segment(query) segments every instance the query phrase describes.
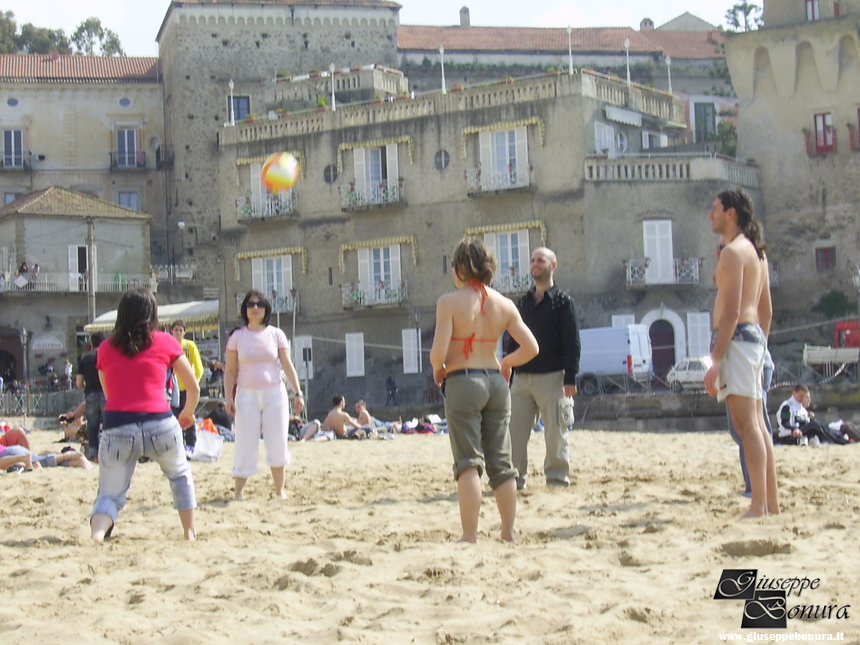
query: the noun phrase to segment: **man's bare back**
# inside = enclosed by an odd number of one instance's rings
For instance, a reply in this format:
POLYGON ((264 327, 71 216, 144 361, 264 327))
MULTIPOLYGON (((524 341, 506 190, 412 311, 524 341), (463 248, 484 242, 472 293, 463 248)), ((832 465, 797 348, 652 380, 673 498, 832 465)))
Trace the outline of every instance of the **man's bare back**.
POLYGON ((334 408, 328 413, 323 422, 321 430, 325 431, 329 430, 333 431, 338 438, 342 438, 346 436, 347 430, 346 425, 347 423, 356 428, 360 426, 358 421, 342 410, 338 408, 334 408))

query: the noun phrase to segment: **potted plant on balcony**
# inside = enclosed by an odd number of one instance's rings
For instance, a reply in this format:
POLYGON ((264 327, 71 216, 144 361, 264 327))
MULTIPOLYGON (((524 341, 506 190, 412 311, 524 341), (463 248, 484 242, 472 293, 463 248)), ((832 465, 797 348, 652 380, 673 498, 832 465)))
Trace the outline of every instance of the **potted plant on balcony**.
POLYGON ((451 92, 460 92, 465 90, 465 88, 462 84, 458 83, 454 83, 449 90, 451 92))

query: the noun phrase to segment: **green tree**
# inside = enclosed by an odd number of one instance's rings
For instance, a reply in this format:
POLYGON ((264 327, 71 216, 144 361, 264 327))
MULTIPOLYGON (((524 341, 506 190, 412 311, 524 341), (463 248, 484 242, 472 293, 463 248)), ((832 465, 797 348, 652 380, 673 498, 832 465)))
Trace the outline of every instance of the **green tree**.
POLYGON ((21 32, 16 39, 18 46, 18 51, 34 54, 46 54, 55 49, 61 54, 71 54, 72 50, 69 40, 62 29, 53 30, 41 27, 37 27, 27 22, 21 29, 21 32))
POLYGON ((746 32, 760 28, 763 24, 762 19, 762 9, 758 6, 752 3, 746 2, 741 2, 732 6, 727 12, 725 18, 731 31, 742 31, 746 32))
POLYGON ((95 17, 90 17, 81 23, 72 35, 71 40, 78 54, 91 55, 111 56, 115 55, 124 56, 125 54, 117 34, 111 30, 103 27, 99 19, 95 17))
POLYGON ((737 150, 737 131, 735 126, 731 121, 723 120, 717 125, 716 132, 716 139, 720 141, 720 154, 728 156, 735 157, 737 150))
POLYGON ((17 24, 12 11, 0 12, 0 53, 11 54, 18 52, 18 46, 16 41, 17 33, 17 24))

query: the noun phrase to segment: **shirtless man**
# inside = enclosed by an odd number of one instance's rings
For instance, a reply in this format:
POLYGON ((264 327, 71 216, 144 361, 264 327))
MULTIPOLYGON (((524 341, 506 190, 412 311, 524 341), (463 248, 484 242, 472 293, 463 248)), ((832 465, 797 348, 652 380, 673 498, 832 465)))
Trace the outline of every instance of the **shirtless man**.
POLYGON ((322 432, 333 431, 338 439, 343 437, 363 439, 366 435, 365 431, 361 430, 359 421, 343 411, 345 404, 345 400, 343 396, 339 394, 335 394, 332 399, 333 407, 324 419, 321 429, 322 432), (348 429, 347 424, 353 426, 348 429))
POLYGON ((718 195, 709 214, 713 232, 723 235, 727 243, 720 255, 716 270, 717 295, 714 303, 711 366, 705 376, 704 385, 708 394, 727 404, 734 426, 742 441, 752 492, 750 508, 742 515, 741 519, 779 513, 776 471, 771 437, 764 424, 762 405, 762 372, 772 314, 768 264, 765 256, 760 224, 754 220, 753 206, 749 196, 741 190, 725 190, 718 195))
POLYGON ((387 422, 377 419, 371 415, 367 408, 365 400, 359 399, 355 404, 356 413, 358 414, 358 420, 363 430, 369 431, 379 427, 383 427, 387 430, 393 432, 400 432, 402 425, 400 421, 387 422))

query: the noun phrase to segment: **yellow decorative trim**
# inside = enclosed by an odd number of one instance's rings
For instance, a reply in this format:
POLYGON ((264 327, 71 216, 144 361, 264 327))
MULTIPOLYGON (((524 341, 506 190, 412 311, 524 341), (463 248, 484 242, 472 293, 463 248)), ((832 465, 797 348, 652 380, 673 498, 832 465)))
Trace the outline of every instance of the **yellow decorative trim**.
POLYGON ((531 221, 473 227, 466 230, 466 235, 474 235, 498 232, 507 232, 532 228, 539 228, 541 237, 541 246, 546 246, 547 238, 547 231, 546 226, 542 220, 533 220, 531 221))
POLYGON ((413 235, 384 238, 354 242, 341 245, 338 256, 339 266, 341 273, 345 272, 344 256, 345 252, 365 248, 378 248, 400 244, 411 244, 412 250, 413 265, 417 266, 418 260, 418 251, 417 236, 413 235))
POLYGON ((353 143, 343 143, 338 146, 337 165, 338 174, 343 172, 343 160, 342 153, 358 148, 377 148, 392 144, 407 143, 410 163, 414 163, 414 144, 411 135, 401 135, 403 136, 353 143))
POLYGON ((236 254, 234 261, 235 280, 240 280, 239 264, 239 260, 286 255, 301 254, 302 266, 302 273, 306 275, 308 268, 308 252, 306 248, 302 246, 294 246, 292 247, 255 251, 244 252, 236 254))
MULTIPOLYGON (((171 317, 159 318, 159 324, 163 329, 167 330, 172 322, 180 319, 185 323, 186 331, 191 332, 219 331, 219 316, 212 317, 202 316, 193 317, 177 316, 171 317)), ((107 323, 105 324, 91 324, 85 325, 84 330, 88 333, 93 333, 98 332, 109 333, 113 332, 116 323, 107 323)))
MULTIPOLYGON (((257 163, 263 164, 272 155, 270 154, 253 157, 238 157, 235 163, 236 167, 250 165, 257 163)), ((306 160, 303 152, 296 150, 286 151, 286 152, 293 155, 299 163, 300 172, 300 176, 304 176, 306 168, 306 160)))
POLYGON ((467 159, 467 154, 466 145, 468 136, 479 133, 503 130, 511 130, 521 126, 535 125, 538 128, 539 140, 542 147, 544 145, 545 137, 545 125, 543 121, 540 117, 535 116, 530 118, 492 124, 484 126, 469 126, 463 129, 461 136, 461 154, 463 159, 467 159))

